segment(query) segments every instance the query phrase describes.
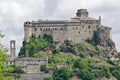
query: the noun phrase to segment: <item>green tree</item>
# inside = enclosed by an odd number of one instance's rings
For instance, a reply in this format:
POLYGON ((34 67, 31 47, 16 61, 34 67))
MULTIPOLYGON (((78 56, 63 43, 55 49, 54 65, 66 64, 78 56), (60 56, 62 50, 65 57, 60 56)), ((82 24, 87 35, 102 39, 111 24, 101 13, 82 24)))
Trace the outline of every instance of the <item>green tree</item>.
POLYGON ((98 32, 94 32, 93 41, 94 39, 95 45, 100 44, 100 39, 97 33, 98 32))
MULTIPOLYGON (((5 63, 8 61, 8 57, 6 53, 7 49, 3 47, 3 46, 0 42, 0 80, 8 80, 4 77, 5 75, 5 74, 11 71, 12 70, 14 70, 10 67, 6 67, 5 63)), ((0 39, 4 37, 5 36, 0 33, 0 39)))
POLYGON ((52 77, 53 75, 53 80, 69 80, 69 78, 71 75, 70 71, 66 68, 64 67, 60 68, 58 68, 54 71, 52 77))

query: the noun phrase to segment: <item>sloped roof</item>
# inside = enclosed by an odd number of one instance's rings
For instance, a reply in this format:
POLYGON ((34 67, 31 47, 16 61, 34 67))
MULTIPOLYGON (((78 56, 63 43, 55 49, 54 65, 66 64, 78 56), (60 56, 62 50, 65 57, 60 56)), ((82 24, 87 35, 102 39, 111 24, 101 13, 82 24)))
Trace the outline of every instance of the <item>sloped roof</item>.
POLYGON ((81 17, 75 16, 77 17, 73 17, 71 20, 71 21, 76 22, 87 20, 97 20, 97 19, 89 17, 81 17))

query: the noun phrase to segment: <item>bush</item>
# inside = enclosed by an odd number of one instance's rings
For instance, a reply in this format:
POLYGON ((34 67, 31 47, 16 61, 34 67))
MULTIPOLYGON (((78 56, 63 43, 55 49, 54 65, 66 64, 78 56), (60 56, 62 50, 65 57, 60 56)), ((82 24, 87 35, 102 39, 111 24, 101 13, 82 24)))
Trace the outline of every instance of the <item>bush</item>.
POLYGON ((78 55, 82 58, 85 58, 86 57, 85 53, 82 52, 78 55))
POLYGON ((54 71, 52 77, 53 75, 53 80, 69 80, 69 78, 71 75, 71 73, 67 68, 63 67, 62 68, 58 68, 54 71))
POLYGON ((46 71, 47 69, 46 65, 41 65, 40 70, 41 71, 46 71))
POLYGON ((86 60, 82 59, 77 59, 74 63, 74 67, 77 68, 81 69, 85 69, 89 68, 88 63, 86 60))
POLYGON ((42 79, 44 80, 53 80, 52 77, 46 77, 44 78, 42 79))
POLYGON ((112 60, 108 59, 107 62, 108 63, 112 65, 116 65, 115 64, 112 60))
POLYGON ((101 70, 106 78, 110 78, 110 71, 108 66, 103 65, 103 66, 100 67, 101 70))
POLYGON ((78 73, 78 76, 84 80, 94 80, 95 78, 95 77, 92 73, 85 69, 81 69, 78 73))
POLYGON ((11 66, 14 67, 14 71, 11 72, 13 73, 17 73, 17 74, 21 73, 25 73, 24 72, 20 66, 16 66, 15 65, 11 66))
POLYGON ((120 71, 116 70, 114 70, 113 72, 112 70, 112 75, 116 77, 118 79, 116 80, 120 80, 120 71))

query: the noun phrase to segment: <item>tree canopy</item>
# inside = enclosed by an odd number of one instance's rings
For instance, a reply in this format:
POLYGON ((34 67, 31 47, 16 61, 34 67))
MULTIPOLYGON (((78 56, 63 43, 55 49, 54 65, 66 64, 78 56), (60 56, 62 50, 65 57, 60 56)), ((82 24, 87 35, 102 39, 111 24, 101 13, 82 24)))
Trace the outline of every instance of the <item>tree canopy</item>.
MULTIPOLYGON (((0 42, 0 80, 6 80, 8 79, 4 77, 6 73, 12 70, 14 70, 10 67, 6 67, 5 63, 8 61, 8 57, 6 53, 7 49, 5 48, 4 47, 0 42)), ((4 35, 0 33, 0 39, 4 37, 4 35)))

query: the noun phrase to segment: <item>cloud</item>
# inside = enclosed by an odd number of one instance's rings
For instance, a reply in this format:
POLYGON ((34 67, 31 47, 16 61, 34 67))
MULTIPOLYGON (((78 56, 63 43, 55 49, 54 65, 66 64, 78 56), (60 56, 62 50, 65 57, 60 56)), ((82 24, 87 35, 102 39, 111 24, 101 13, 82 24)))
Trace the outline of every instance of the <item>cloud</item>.
POLYGON ((120 17, 119 19, 120 13, 120 1, 116 0, 0 0, 0 29, 2 32, 6 34, 6 36, 2 41, 2 43, 9 48, 9 41, 13 39, 15 39, 17 44, 17 52, 18 54, 21 44, 22 46, 22 41, 24 37, 24 30, 23 23, 28 20, 30 21, 37 20, 41 18, 42 19, 70 19, 70 18, 75 16, 76 10, 80 8, 87 8, 89 12, 91 17, 97 18, 100 16, 102 16, 102 24, 105 25, 112 27, 113 31, 113 39, 115 42, 117 46, 117 48, 120 52, 120 42, 119 44, 120 35, 119 37, 120 31, 120 26, 119 28, 120 22, 120 17))

